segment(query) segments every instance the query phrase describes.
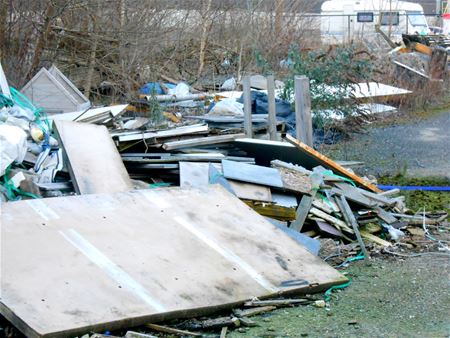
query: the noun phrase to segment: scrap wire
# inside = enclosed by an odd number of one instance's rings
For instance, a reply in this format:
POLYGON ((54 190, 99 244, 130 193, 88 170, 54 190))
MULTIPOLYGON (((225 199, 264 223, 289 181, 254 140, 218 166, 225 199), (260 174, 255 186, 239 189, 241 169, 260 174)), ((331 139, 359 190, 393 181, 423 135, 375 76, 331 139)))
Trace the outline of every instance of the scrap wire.
POLYGON ((382 253, 386 253, 391 254, 397 256, 408 258, 419 257, 421 256, 432 255, 446 256, 450 257, 450 254, 445 253, 441 252, 428 252, 413 254, 407 255, 409 254, 403 254, 390 251, 388 249, 384 248, 382 253))
POLYGON ((426 225, 425 217, 426 211, 424 206, 423 219, 423 221, 422 226, 425 233, 425 236, 429 239, 438 243, 439 247, 446 251, 450 252, 450 250, 448 246, 443 244, 443 243, 441 240, 437 239, 430 234, 426 225))

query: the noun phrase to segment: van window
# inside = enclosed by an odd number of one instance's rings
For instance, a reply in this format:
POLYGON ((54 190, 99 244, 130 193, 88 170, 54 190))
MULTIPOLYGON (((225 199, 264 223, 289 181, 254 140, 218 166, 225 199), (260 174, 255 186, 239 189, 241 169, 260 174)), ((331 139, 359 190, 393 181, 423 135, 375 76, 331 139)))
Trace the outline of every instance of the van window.
POLYGON ((380 24, 383 26, 399 25, 399 12, 381 12, 381 17, 380 24))
POLYGON ((427 22, 425 17, 421 12, 417 11, 408 11, 407 14, 409 21, 412 26, 422 26, 426 27, 427 26, 427 22))
POLYGON ((363 22, 361 23, 368 22, 373 22, 374 20, 374 14, 371 12, 358 12, 357 15, 357 22, 363 22))

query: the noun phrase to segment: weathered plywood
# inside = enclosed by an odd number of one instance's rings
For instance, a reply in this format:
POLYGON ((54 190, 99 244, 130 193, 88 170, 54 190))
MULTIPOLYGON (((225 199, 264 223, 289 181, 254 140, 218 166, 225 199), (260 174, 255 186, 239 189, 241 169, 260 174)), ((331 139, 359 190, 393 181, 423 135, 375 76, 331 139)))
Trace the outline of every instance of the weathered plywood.
POLYGON ((277 169, 243 163, 232 161, 226 160, 222 160, 223 173, 226 178, 245 182, 252 183, 274 187, 283 188, 283 183, 279 172, 277 169))
POLYGON ((71 178, 76 192, 80 194, 107 193, 126 191, 132 189, 132 185, 125 167, 117 150, 105 126, 99 126, 91 124, 73 122, 69 121, 54 121, 54 128, 57 133, 62 146, 64 148, 71 178))
POLYGON ((179 161, 180 177, 180 187, 198 187, 205 186, 209 184, 209 163, 180 162, 179 161))
POLYGON ((5 203, 2 207, 2 275, 0 312, 29 337, 43 337, 76 336, 91 331, 103 331, 145 324, 159 319, 195 315, 238 303, 253 298, 291 291, 318 291, 346 281, 345 277, 312 254, 221 187, 216 185, 199 189, 153 189, 112 194, 86 195, 5 203))
POLYGON ((272 202, 272 197, 270 188, 268 187, 255 184, 236 181, 232 180, 228 180, 229 183, 233 191, 235 192, 236 196, 242 199, 259 201, 268 202, 272 202))

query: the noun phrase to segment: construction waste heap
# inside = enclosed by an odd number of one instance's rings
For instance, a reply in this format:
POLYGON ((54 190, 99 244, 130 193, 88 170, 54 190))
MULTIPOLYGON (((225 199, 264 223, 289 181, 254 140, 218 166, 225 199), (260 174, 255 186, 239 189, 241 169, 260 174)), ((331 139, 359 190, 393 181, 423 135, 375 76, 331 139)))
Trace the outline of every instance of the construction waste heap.
MULTIPOLYGON (((195 92, 186 84, 149 83, 141 99, 128 104, 94 108, 83 95, 54 65, 50 70, 42 69, 20 92, 10 87, 1 70, 0 169, 2 282, 1 287, 0 314, 27 337, 52 337, 75 336, 111 337, 111 332, 122 332, 127 337, 150 337, 164 333, 199 337, 204 332, 215 332, 225 338, 227 328, 254 325, 249 317, 278 307, 311 304, 325 307, 333 289, 348 286, 349 280, 335 268, 352 261, 385 254, 401 255, 417 237, 432 236, 430 227, 446 219, 447 214, 412 213, 397 189, 381 191, 374 180, 356 175, 350 167, 358 163, 334 161, 313 149, 308 122, 308 104, 298 107, 299 113, 279 115, 274 83, 259 76, 245 78, 244 92, 235 91, 238 85, 232 78, 219 93, 195 92), (164 325, 167 320, 191 318, 175 327, 164 325), (205 106, 210 107, 206 115, 198 112, 205 106), (200 320, 205 315, 222 315, 200 320)), ((396 95, 409 95, 409 91, 388 86, 368 84, 365 89, 359 86, 357 94, 363 98, 396 95)), ((415 245, 415 251, 432 249, 415 245)))

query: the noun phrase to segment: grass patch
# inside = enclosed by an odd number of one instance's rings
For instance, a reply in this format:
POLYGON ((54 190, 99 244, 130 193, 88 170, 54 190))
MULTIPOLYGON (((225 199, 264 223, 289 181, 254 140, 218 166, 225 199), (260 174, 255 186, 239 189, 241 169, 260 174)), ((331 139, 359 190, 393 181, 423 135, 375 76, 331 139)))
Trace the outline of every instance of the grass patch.
MULTIPOLYGON (((421 210, 425 207, 426 211, 444 211, 450 214, 450 192, 422 191, 403 191, 400 193, 406 197, 406 206, 413 211, 417 211, 421 210)), ((388 185, 411 186, 450 186, 450 179, 442 177, 409 177, 402 175, 397 175, 395 176, 383 176, 378 179, 378 184, 388 185)))

